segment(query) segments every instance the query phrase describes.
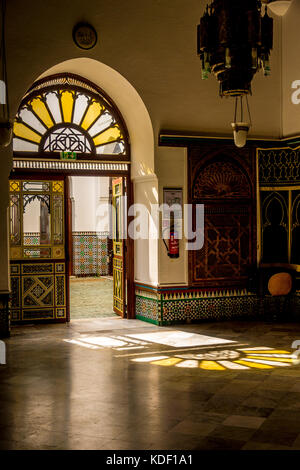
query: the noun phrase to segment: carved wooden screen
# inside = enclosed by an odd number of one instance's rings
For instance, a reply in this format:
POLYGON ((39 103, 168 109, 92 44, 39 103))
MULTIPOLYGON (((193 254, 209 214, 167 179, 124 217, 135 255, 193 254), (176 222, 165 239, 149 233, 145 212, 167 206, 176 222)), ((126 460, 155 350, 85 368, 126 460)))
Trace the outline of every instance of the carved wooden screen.
POLYGON ((254 217, 255 211, 253 163, 250 154, 243 155, 243 160, 231 153, 217 152, 206 152, 206 156, 201 159, 201 149, 192 149, 190 153, 190 201, 194 206, 195 215, 195 204, 204 204, 205 210, 204 247, 200 250, 190 252, 189 260, 190 266, 190 284, 208 287, 245 286, 247 282, 249 267, 254 263, 255 235, 254 217))
POLYGON ((46 321, 65 322, 67 318, 68 308, 68 297, 67 288, 68 276, 66 266, 65 225, 64 215, 65 197, 65 182, 59 174, 53 180, 49 174, 49 179, 30 179, 32 178, 10 180, 10 249, 11 271, 11 322, 46 321))

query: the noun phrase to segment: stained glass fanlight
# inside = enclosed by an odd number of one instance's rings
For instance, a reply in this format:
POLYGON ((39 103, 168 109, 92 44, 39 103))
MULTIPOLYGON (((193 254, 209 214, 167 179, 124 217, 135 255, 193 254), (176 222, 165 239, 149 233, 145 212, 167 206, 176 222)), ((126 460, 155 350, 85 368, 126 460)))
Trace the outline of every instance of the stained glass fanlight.
POLYGON ((14 122, 14 129, 13 149, 15 153, 34 153, 45 156, 65 152, 74 152, 78 154, 93 154, 98 157, 108 155, 122 156, 128 155, 127 131, 119 112, 109 99, 96 87, 80 78, 73 75, 65 75, 61 76, 53 76, 38 82, 32 87, 24 98, 22 102, 14 122))

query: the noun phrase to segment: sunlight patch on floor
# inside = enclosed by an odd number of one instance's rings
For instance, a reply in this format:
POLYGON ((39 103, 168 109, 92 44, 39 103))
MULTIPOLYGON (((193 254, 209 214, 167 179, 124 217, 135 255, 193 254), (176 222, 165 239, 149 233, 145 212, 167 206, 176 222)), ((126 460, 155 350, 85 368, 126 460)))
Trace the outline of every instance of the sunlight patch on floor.
POLYGON ((235 341, 228 340, 221 338, 212 337, 198 334, 179 331, 167 331, 163 332, 159 332, 136 334, 132 334, 128 335, 128 337, 151 342, 163 345, 166 345, 174 347, 190 347, 212 345, 220 344, 235 343, 235 341))
POLYGON ((111 349, 119 352, 124 351, 133 353, 116 357, 128 357, 131 362, 139 364, 150 364, 155 366, 174 367, 185 369, 199 369, 210 371, 242 370, 257 369, 272 369, 278 367, 286 367, 298 365, 294 353, 286 350, 275 349, 264 346, 260 347, 239 348, 236 341, 177 330, 153 331, 149 333, 114 335, 91 335, 85 334, 73 340, 63 339, 67 343, 91 349, 111 349), (153 352, 153 344, 161 346, 160 350, 153 352), (227 345, 227 349, 222 349, 223 345, 227 345), (167 351, 166 346, 172 348, 167 351), (141 350, 145 352, 136 352, 141 350))

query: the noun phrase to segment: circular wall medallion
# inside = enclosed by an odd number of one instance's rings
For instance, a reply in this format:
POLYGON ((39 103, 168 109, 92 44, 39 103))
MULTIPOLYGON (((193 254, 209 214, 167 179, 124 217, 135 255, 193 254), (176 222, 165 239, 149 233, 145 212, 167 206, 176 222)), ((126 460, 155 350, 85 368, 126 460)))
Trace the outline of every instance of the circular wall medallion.
POLYGON ((92 48, 96 45, 97 41, 97 35, 96 31, 90 24, 86 23, 79 23, 74 27, 73 32, 73 39, 75 43, 79 48, 87 50, 92 48))

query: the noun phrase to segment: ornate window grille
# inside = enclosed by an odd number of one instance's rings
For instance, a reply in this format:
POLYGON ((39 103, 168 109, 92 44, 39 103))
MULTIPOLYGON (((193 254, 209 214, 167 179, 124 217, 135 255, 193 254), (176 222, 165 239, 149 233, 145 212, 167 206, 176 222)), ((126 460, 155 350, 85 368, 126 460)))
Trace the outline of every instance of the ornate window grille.
POLYGON ((75 75, 65 74, 52 76, 36 82, 23 99, 14 122, 14 131, 13 148, 15 157, 36 156, 47 158, 59 158, 60 152, 75 152, 80 158, 85 156, 90 160, 96 160, 108 158, 112 160, 129 160, 129 153, 128 134, 122 118, 116 107, 112 102, 102 91, 92 84, 75 75))

